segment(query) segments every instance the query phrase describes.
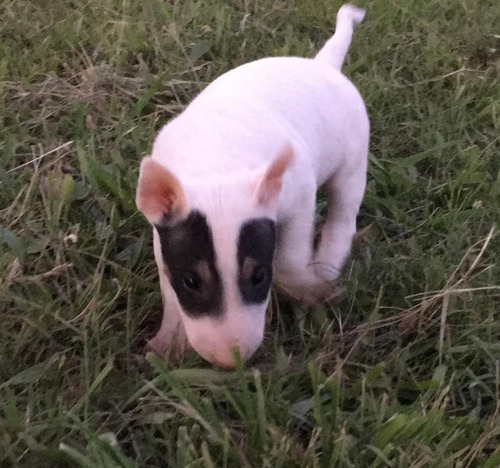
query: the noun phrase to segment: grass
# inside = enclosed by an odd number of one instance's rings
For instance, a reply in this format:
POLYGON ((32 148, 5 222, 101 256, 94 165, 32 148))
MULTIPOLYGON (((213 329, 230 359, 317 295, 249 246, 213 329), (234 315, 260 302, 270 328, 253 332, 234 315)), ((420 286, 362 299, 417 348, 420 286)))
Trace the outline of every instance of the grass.
POLYGON ((357 30, 345 69, 365 97, 372 124, 369 184, 359 219, 360 234, 341 280, 344 292, 338 303, 307 311, 273 297, 265 343, 250 365, 229 373, 216 370, 191 354, 179 366, 141 355, 140 348, 159 324, 161 300, 151 248, 150 229, 133 204, 139 158, 149 150, 156 130, 178 112, 212 79, 234 66, 266 55, 312 55, 331 33, 339 0, 170 1, 90 0, 83 2, 5 0, 0 6, 0 270, 0 467, 103 467, 349 467, 500 467, 500 244, 496 228, 500 215, 500 159, 499 10, 494 0, 384 0, 360 3, 369 9, 365 23, 357 30))

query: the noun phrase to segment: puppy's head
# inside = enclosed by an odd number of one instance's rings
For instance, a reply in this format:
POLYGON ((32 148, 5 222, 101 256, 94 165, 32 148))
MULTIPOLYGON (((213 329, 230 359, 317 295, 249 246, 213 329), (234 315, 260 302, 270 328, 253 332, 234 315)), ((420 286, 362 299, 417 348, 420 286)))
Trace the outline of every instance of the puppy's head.
POLYGON ((233 352, 238 349, 243 360, 248 359, 260 345, 263 338, 266 310, 269 299, 272 280, 272 263, 275 247, 275 221, 283 176, 293 157, 293 150, 287 145, 267 167, 257 173, 235 175, 231 180, 202 178, 181 182, 170 172, 148 156, 142 161, 136 199, 137 205, 157 231, 163 262, 163 274, 167 275, 181 309, 181 316, 190 343, 196 351, 206 359, 222 367, 234 367, 233 352))

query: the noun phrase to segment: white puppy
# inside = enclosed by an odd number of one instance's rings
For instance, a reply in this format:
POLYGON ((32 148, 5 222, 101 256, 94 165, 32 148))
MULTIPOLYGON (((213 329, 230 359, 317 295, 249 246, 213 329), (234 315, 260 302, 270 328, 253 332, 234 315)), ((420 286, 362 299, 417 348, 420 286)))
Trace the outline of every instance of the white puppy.
POLYGON ((363 101, 355 87, 340 71, 352 37, 353 27, 363 19, 364 11, 345 4, 338 12, 336 32, 314 59, 290 57, 267 58, 238 67, 215 80, 176 118, 163 127, 156 139, 151 156, 142 160, 136 200, 138 207, 153 226, 154 252, 159 271, 164 307, 162 327, 149 344, 150 349, 182 351, 187 341, 206 359, 223 367, 234 367, 233 350, 238 347, 243 360, 249 358, 262 342, 272 279, 293 297, 309 303, 324 301, 332 292, 332 282, 338 275, 349 253, 365 185, 369 134, 369 122, 363 101), (322 186, 328 194, 329 210, 317 251, 313 250, 316 191, 322 186))

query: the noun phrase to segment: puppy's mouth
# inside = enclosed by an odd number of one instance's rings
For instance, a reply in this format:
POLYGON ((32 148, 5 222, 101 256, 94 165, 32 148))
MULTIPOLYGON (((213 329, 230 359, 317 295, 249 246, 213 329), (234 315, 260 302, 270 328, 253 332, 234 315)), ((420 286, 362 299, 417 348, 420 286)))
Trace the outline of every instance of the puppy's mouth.
POLYGON ((216 365, 218 367, 222 370, 229 371, 229 370, 233 370, 235 367, 235 363, 230 364, 226 363, 225 363, 214 358, 212 359, 211 360, 212 364, 216 365))

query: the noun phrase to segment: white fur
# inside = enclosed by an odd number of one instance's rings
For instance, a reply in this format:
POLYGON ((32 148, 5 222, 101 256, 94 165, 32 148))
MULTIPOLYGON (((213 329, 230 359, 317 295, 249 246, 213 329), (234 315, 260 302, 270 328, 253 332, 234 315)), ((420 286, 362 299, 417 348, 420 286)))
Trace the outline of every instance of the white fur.
POLYGON ((339 9, 336 33, 314 59, 290 57, 267 58, 238 67, 215 80, 176 118, 161 129, 154 144, 152 158, 173 173, 180 181, 190 206, 204 213, 212 231, 217 260, 225 292, 224 302, 226 313, 222 319, 191 319, 183 313, 163 271, 157 235, 154 240, 164 302, 164 319, 158 335, 151 341, 151 348, 181 347, 186 334, 191 345, 205 358, 226 367, 234 365, 231 350, 238 345, 244 359, 249 357, 262 341, 267 303, 260 306, 244 306, 238 294, 236 245, 241 224, 249 219, 264 216, 277 220, 279 235, 274 267, 275 282, 298 299, 316 303, 326 298, 348 255, 355 230, 356 216, 364 194, 369 134, 369 122, 363 101, 353 84, 339 71, 351 40, 353 25, 362 20, 364 12, 348 4, 339 9), (287 142, 294 148, 294 160, 284 176, 282 189, 276 204, 262 207, 256 204, 253 191, 262 173, 287 142), (323 228, 320 246, 314 254, 312 246, 316 193, 321 185, 326 189, 330 203, 327 220, 323 228))

